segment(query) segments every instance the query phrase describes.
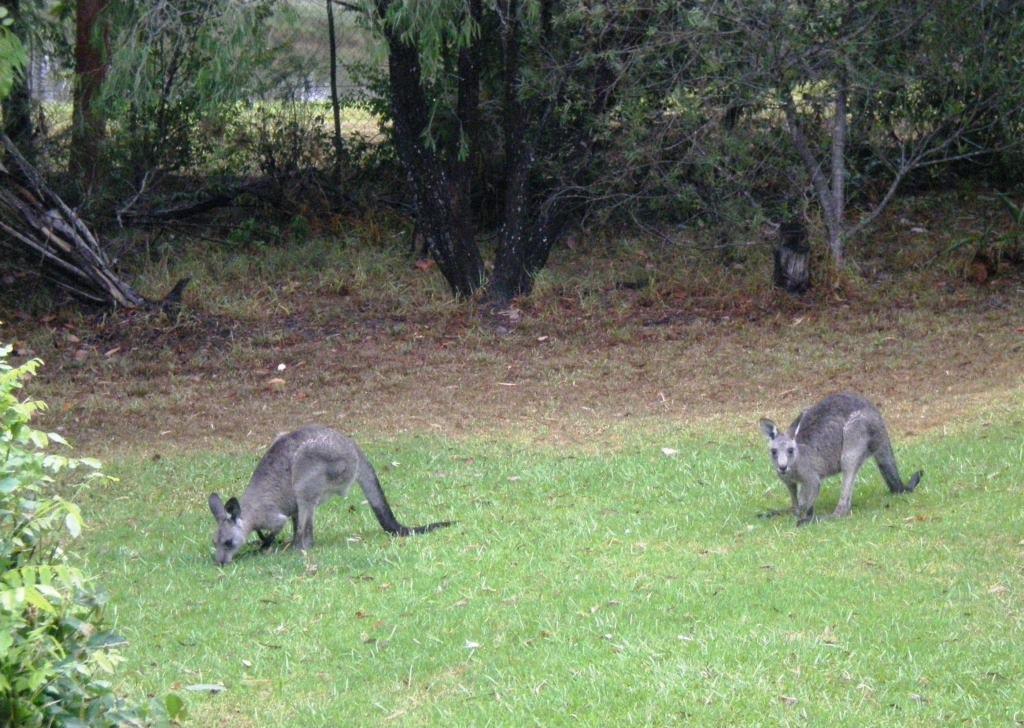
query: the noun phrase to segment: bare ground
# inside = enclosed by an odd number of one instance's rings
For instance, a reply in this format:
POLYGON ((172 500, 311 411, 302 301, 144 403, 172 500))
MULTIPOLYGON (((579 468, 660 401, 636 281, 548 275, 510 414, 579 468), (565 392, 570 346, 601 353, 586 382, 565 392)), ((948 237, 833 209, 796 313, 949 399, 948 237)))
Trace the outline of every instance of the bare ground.
POLYGON ((833 390, 857 390, 876 400, 902 437, 1018 413, 1024 391, 1024 284, 1015 273, 980 285, 940 276, 928 280, 931 293, 901 294, 902 286, 860 280, 801 301, 763 287, 732 289, 721 281, 683 286, 672 280, 638 290, 613 284, 581 293, 578 286, 550 285, 536 297, 490 317, 473 304, 423 308, 385 299, 300 290, 278 295, 263 315, 241 317, 205 312, 196 304, 174 322, 156 315, 118 314, 95 318, 60 312, 34 317, 15 315, 4 333, 18 342, 19 357, 40 356, 47 362, 31 391, 51 405, 42 425, 63 432, 82 452, 107 456, 194 449, 260 450, 277 433, 315 420, 370 439, 424 431, 448 437, 502 438, 554 446, 613 447, 632 430, 668 433, 704 429, 754 432, 753 423, 763 414, 787 421, 803 407, 833 390))

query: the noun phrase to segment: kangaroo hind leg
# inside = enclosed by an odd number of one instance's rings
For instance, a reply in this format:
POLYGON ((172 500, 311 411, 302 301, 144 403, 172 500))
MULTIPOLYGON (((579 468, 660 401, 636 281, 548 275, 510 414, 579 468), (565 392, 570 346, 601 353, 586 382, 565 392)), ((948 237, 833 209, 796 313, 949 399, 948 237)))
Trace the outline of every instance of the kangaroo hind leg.
POLYGON ((852 498, 858 474, 869 454, 869 433, 862 419, 857 418, 855 413, 844 429, 844 436, 843 447, 840 459, 840 464, 843 481, 841 494, 835 510, 833 516, 839 518, 849 516, 852 510, 852 498))
POLYGON ((293 520, 295 531, 293 547, 304 551, 312 548, 314 541, 314 530, 313 525, 315 509, 327 495, 327 466, 323 461, 309 457, 297 457, 293 467, 293 483, 297 504, 297 513, 293 520))
POLYGON ((852 510, 852 499, 857 477, 861 466, 865 460, 861 456, 858 463, 852 460, 849 464, 844 461, 842 470, 843 482, 840 498, 834 511, 833 516, 839 518, 849 516, 852 510))

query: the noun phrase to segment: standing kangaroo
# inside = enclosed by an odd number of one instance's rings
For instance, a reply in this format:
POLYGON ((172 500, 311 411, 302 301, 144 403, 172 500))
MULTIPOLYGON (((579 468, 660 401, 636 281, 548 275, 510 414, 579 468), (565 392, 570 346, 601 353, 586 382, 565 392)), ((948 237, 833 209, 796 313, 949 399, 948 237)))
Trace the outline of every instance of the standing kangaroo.
POLYGON ((921 479, 923 471, 916 472, 907 484, 901 480, 885 424, 880 413, 869 401, 856 394, 845 393, 830 396, 800 414, 790 427, 790 432, 781 432, 772 420, 760 419, 760 429, 768 440, 776 473, 789 489, 792 505, 790 511, 774 511, 768 516, 791 512, 797 516, 797 525, 803 525, 814 519, 814 505, 819 495, 822 479, 838 473, 843 473, 843 489, 833 517, 844 517, 850 515, 854 486, 859 470, 868 457, 873 456, 891 493, 913 492, 921 479))
POLYGON ((332 495, 346 496, 354 482, 359 483, 378 521, 386 532, 401 536, 423 533, 447 526, 452 522, 442 522, 411 528, 399 523, 388 504, 374 469, 364 454, 351 439, 326 427, 310 426, 279 436, 258 464, 240 501, 232 496, 225 505, 216 492, 209 497, 209 506, 218 524, 214 540, 217 563, 223 566, 231 561, 253 531, 260 537, 262 551, 269 549, 290 517, 293 525, 293 546, 304 551, 313 546, 313 517, 315 509, 332 495))

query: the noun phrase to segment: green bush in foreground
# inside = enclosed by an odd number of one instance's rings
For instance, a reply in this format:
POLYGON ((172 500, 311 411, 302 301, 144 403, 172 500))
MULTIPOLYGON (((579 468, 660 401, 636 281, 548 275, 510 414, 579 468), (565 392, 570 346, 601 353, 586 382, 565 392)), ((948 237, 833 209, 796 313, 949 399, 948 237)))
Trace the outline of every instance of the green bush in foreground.
POLYGON ((165 725, 184 710, 180 699, 173 695, 140 707, 129 706, 114 695, 106 679, 122 659, 115 648, 124 641, 103 628, 101 610, 103 599, 80 570, 70 564, 63 547, 66 536, 77 537, 83 525, 78 506, 52 491, 56 478, 68 478, 80 486, 102 477, 97 460, 70 458, 48 452, 52 443, 67 444, 61 436, 30 428, 30 419, 46 405, 33 399, 18 400, 16 393, 42 363, 37 359, 15 368, 6 361, 12 348, 0 345, 0 573, 0 725, 30 726, 165 725))

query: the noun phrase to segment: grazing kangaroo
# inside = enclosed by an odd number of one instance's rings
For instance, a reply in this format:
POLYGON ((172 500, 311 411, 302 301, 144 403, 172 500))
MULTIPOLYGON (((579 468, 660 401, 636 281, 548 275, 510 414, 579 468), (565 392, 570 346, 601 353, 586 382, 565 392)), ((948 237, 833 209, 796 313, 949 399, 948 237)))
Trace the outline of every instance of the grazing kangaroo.
POLYGON ((216 492, 209 497, 209 506, 218 524, 214 540, 217 564, 229 564, 254 530, 259 535, 262 551, 269 549, 290 517, 293 525, 293 547, 306 551, 313 546, 313 517, 315 509, 332 495, 346 496, 354 482, 359 483, 378 521, 385 531, 401 536, 423 533, 451 525, 451 521, 410 528, 399 523, 388 504, 374 469, 364 454, 351 439, 326 427, 310 426, 279 436, 258 464, 241 501, 233 497, 224 504, 216 492))
POLYGON ((856 394, 845 393, 830 396, 800 414, 792 424, 788 433, 780 431, 772 420, 760 419, 760 429, 768 440, 776 472, 789 489, 792 505, 790 510, 776 511, 766 515, 778 515, 791 512, 797 517, 797 525, 803 525, 814 519, 814 508, 823 479, 841 472, 843 476, 842 494, 832 517, 845 517, 851 513, 853 491, 858 472, 868 457, 873 456, 891 493, 913 492, 923 475, 923 471, 916 472, 907 484, 901 480, 885 424, 878 410, 867 400, 856 394))

